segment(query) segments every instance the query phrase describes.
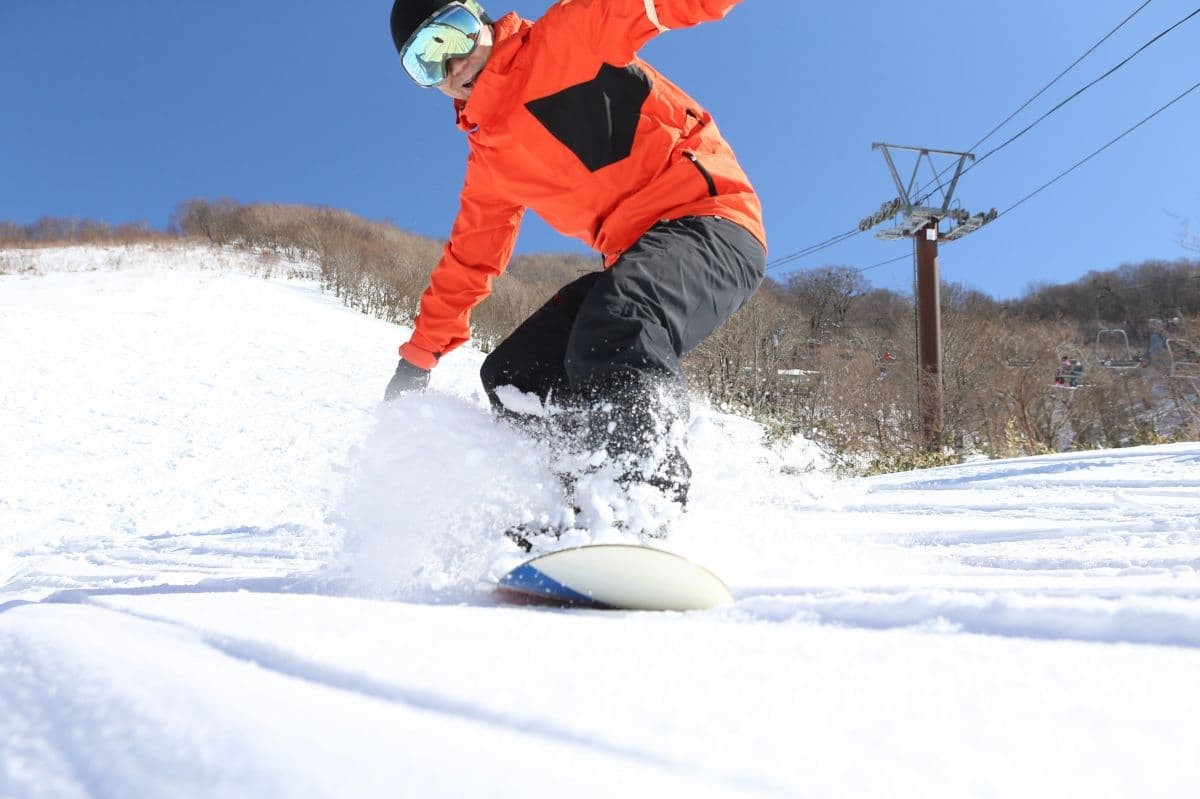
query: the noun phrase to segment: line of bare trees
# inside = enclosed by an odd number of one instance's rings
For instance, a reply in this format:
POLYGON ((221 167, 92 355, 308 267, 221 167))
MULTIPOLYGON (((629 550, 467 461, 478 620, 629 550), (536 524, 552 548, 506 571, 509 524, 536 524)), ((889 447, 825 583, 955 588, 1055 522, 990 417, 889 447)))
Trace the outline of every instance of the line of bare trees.
MULTIPOLYGON (((181 204, 172 215, 171 229, 184 236, 202 238, 215 244, 241 246, 295 260, 311 260, 320 267, 322 285, 349 306, 366 314, 405 324, 412 322, 431 270, 440 257, 444 244, 400 229, 388 223, 367 220, 345 211, 331 208, 261 203, 242 205, 230 200, 192 199, 181 204)), ((476 343, 488 351, 512 329, 514 322, 546 298, 536 282, 539 270, 559 275, 579 266, 572 260, 536 256, 518 259, 510 270, 514 278, 496 281, 492 296, 471 316, 476 343), (555 260, 554 268, 529 268, 540 260, 555 260)))
MULTIPOLYGON (((943 286, 943 385, 945 400, 944 443, 960 452, 975 449, 996 457, 1090 447, 1107 447, 1200 437, 1200 370, 1195 342, 1200 338, 1200 262, 1183 260, 1172 263, 1152 262, 1089 275, 1071 285, 1034 288, 1020 302, 1004 304, 954 284, 943 286), (1075 374, 1059 378, 1065 356, 1075 374)), ((913 308, 909 298, 869 287, 854 269, 833 267, 794 275, 785 282, 769 284, 736 319, 690 356, 695 385, 716 399, 738 406, 791 432, 801 432, 826 441, 853 468, 885 468, 939 461, 920 452, 913 308)))
POLYGON ((30 224, 23 224, 0 220, 0 247, 28 247, 40 245, 134 243, 161 241, 171 238, 170 234, 155 229, 147 222, 142 221, 113 225, 97 219, 72 217, 68 218, 45 216, 30 224))
MULTIPOLYGON (((770 281, 729 323, 684 359, 692 390, 722 407, 752 416, 780 435, 799 433, 824 443, 848 471, 890 470, 951 460, 970 450, 1000 456, 1200 438, 1200 365, 1194 345, 1200 338, 1200 261, 1184 259, 1174 262, 1152 261, 1089 274, 1071 284, 1033 286, 1020 300, 1004 303, 954 284, 943 286, 944 449, 941 454, 926 454, 919 431, 913 307, 910 297, 870 286, 859 272, 846 267, 828 267, 770 281), (1079 364, 1070 382, 1058 378, 1064 357, 1079 364)), ((361 312, 408 324, 444 244, 336 209, 196 199, 178 206, 168 233, 318 264, 324 287, 361 312)), ((597 258, 546 254, 517 257, 472 318, 475 342, 487 351, 567 281, 601 266, 597 258)), ((0 223, 0 245, 23 246, 55 240, 76 241, 94 227, 75 221, 43 220, 34 231, 0 223)))

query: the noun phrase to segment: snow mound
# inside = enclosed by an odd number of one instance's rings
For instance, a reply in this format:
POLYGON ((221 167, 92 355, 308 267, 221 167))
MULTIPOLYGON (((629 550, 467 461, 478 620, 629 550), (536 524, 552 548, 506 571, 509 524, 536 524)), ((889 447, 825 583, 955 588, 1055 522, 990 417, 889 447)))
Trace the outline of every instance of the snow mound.
POLYGON ((497 607, 481 589, 503 525, 558 503, 550 449, 492 418, 477 379, 483 354, 465 347, 443 358, 426 393, 379 407, 405 329, 348 310, 310 281, 268 278, 253 258, 220 266, 227 254, 147 249, 108 269, 112 253, 41 250, 37 268, 0 278, 0 796, 555 796, 1181 796, 1196 792, 1200 705, 1200 442, 988 462, 854 480, 832 480, 806 441, 766 447, 761 427, 697 403, 689 429, 693 500, 666 545, 719 573, 736 594, 733 608, 686 614, 575 612, 497 607))
POLYGON ((315 279, 320 276, 320 268, 316 264, 267 251, 249 251, 242 247, 202 244, 143 243, 115 245, 87 245, 0 250, 0 274, 37 275, 83 272, 107 272, 125 270, 233 270, 273 277, 315 279))

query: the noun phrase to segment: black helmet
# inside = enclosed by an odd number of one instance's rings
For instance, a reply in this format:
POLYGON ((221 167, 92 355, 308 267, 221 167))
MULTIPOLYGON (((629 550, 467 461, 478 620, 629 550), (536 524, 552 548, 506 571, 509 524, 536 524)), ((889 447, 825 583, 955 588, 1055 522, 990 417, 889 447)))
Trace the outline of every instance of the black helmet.
MULTIPOLYGON (((393 41, 398 52, 422 23, 441 9, 452 4, 456 0, 395 0, 391 13, 390 25, 393 41)), ((459 4, 467 6, 477 13, 485 24, 490 24, 491 20, 483 12, 482 6, 473 0, 458 0, 459 4)))

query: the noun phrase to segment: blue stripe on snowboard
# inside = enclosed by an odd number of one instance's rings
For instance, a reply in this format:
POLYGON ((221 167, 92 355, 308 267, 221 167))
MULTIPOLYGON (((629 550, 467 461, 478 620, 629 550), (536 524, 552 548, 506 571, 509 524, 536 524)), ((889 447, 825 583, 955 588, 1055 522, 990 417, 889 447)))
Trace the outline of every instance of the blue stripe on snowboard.
POLYGON ((559 601, 590 605, 598 607, 606 607, 605 603, 600 602, 591 597, 574 590, 546 575, 530 563, 526 563, 507 574, 499 582, 500 586, 526 594, 538 596, 559 601))

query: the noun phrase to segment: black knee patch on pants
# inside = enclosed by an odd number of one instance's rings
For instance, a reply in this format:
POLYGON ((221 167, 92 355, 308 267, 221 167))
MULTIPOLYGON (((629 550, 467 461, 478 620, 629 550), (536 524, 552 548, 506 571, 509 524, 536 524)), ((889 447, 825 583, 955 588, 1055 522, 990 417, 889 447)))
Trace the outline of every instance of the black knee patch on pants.
MULTIPOLYGON (((506 384, 566 407, 577 407, 589 416, 589 445, 607 446, 611 454, 644 455, 646 431, 663 428, 661 424, 648 426, 647 415, 662 414, 667 424, 686 417, 686 391, 679 359, 722 325, 746 302, 761 283, 765 267, 765 249, 747 230, 720 217, 689 217, 660 223, 649 230, 607 271, 587 274, 566 286, 521 325, 485 359, 480 375, 493 405, 501 407, 495 389, 506 384), (609 405, 607 412, 594 410, 609 405)), ((682 466, 668 470, 685 482, 690 471, 680 455, 682 466)))

